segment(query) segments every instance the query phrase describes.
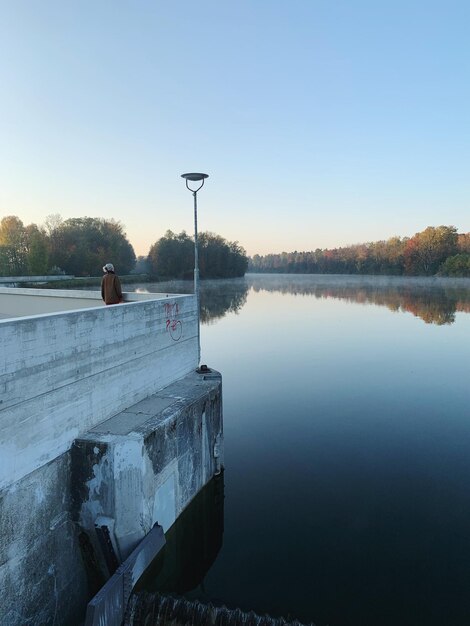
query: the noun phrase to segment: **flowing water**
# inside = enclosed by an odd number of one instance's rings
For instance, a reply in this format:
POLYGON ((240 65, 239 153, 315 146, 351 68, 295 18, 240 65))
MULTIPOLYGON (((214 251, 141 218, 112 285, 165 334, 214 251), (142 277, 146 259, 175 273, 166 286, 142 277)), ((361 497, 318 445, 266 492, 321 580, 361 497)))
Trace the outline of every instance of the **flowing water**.
MULTIPOLYGON (((247 275, 245 279, 201 283, 202 331, 202 362, 223 372, 225 447, 224 499, 219 488, 210 488, 174 529, 165 567, 161 564, 145 579, 145 586, 186 594, 186 598, 328 626, 457 626, 470 624, 470 280, 452 280, 322 276, 247 275)), ((191 282, 140 286, 149 291, 191 291, 191 282)))

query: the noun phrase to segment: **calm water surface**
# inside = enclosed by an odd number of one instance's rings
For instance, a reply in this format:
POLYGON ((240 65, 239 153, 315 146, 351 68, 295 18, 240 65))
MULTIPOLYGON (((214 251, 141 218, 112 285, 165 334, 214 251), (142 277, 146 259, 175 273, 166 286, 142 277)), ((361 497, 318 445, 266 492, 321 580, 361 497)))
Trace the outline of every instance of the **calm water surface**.
MULTIPOLYGON (((203 325, 201 331, 202 361, 223 373, 225 448, 225 496, 221 513, 220 494, 197 509, 198 527, 192 521, 175 532, 175 541, 189 557, 179 568, 188 575, 188 567, 200 571, 187 585, 174 577, 167 587, 197 598, 257 612, 288 616, 323 626, 470 625, 470 281, 449 281, 330 277, 249 275, 243 280, 202 283, 203 325), (211 536, 213 544, 199 557, 201 541, 211 536)), ((192 285, 171 283, 169 291, 189 291, 192 285)), ((148 290, 162 291, 162 284, 148 290)))

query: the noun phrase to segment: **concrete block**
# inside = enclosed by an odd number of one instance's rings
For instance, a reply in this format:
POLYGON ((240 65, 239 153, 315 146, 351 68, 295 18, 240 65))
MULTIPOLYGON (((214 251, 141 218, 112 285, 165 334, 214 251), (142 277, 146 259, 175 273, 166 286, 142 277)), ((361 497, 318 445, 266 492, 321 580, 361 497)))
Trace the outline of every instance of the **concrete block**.
POLYGON ((81 437, 74 444, 74 466, 79 474, 73 483, 82 485, 75 494, 77 522, 92 536, 96 515, 104 515, 114 520, 114 537, 121 559, 125 559, 157 521, 166 531, 198 492, 220 468, 220 450, 223 446, 221 411, 221 375, 206 380, 199 374, 193 372, 81 437), (214 455, 217 441, 219 448, 219 457, 214 455))

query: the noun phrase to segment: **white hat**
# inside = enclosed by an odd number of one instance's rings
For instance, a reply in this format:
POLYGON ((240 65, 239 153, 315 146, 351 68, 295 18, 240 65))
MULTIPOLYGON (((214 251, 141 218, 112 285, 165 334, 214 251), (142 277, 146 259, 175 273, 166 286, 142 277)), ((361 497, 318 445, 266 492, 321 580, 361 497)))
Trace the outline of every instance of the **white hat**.
POLYGON ((114 268, 113 264, 109 263, 108 263, 104 265, 102 269, 103 269, 103 272, 114 272, 114 268))

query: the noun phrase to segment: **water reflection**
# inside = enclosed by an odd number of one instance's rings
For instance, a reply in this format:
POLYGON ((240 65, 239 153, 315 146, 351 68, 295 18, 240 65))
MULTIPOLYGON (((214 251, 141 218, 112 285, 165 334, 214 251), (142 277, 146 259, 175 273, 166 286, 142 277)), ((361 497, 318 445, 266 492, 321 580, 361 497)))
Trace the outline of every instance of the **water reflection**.
POLYGON ((224 481, 223 473, 211 480, 182 513, 166 535, 167 542, 139 584, 138 589, 185 594, 189 598, 192 590, 198 589, 198 598, 204 595, 203 580, 215 560, 222 546, 224 523, 224 481))
MULTIPOLYGON (((247 274, 245 278, 224 280, 201 281, 201 320, 203 324, 209 324, 224 317, 227 313, 238 313, 246 303, 249 290, 257 292, 263 291, 297 295, 309 295, 319 298, 331 298, 340 299, 359 304, 372 304, 386 307, 393 312, 408 312, 421 319, 428 324, 446 325, 454 323, 456 312, 470 313, 470 279, 360 276, 318 275, 247 274)), ((192 293, 192 281, 169 281, 163 283, 145 284, 129 287, 128 291, 135 290, 150 293, 166 291, 170 293, 192 293)))
POLYGON ((298 295, 312 295, 318 298, 337 298, 360 304, 373 304, 386 307, 393 312, 408 312, 422 319, 425 323, 438 325, 451 324, 455 321, 455 312, 470 312, 470 279, 378 277, 316 275, 306 276, 249 274, 246 281, 255 292, 264 291, 298 295))
POLYGON ((201 287, 201 321, 206 324, 214 322, 223 317, 228 313, 237 313, 246 304, 248 292, 248 285, 244 279, 223 281, 225 282, 222 290, 217 281, 205 281, 201 287))
MULTIPOLYGON (((469 356, 470 318, 454 312, 468 309, 469 281, 446 281, 342 277, 246 275, 248 298, 244 307, 204 329, 202 346, 205 360, 224 374, 224 457, 226 461, 223 545, 207 573, 204 558, 197 556, 199 575, 181 585, 194 598, 261 614, 282 615, 323 626, 433 626, 470 624, 470 501, 467 488, 470 483, 469 356), (437 311, 455 313, 458 324, 437 326, 370 306, 345 305, 344 298, 422 315, 438 301, 437 311), (447 310, 441 301, 453 304, 447 310)), ((227 289, 227 281, 216 282, 222 293, 227 289)))
MULTIPOLYGON (((205 280, 200 282, 201 322, 204 324, 210 324, 223 317, 228 313, 237 313, 246 303, 248 292, 248 284, 244 278, 238 279, 216 280, 205 280)), ((141 293, 156 293, 160 292, 177 293, 192 293, 194 284, 190 281, 169 281, 158 283, 137 285, 126 287, 127 291, 137 291, 141 293)))

